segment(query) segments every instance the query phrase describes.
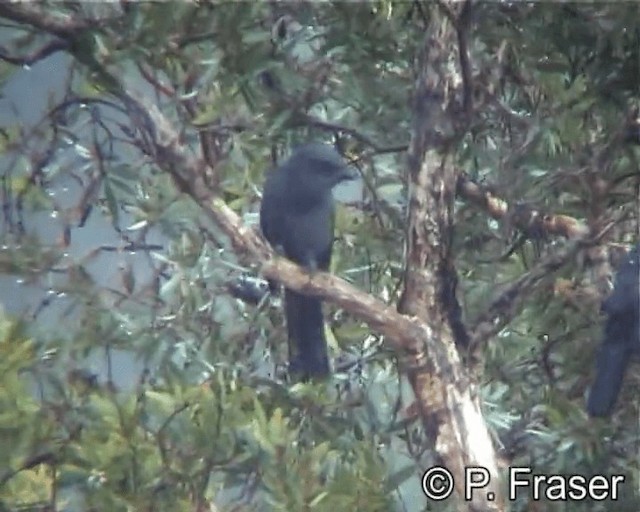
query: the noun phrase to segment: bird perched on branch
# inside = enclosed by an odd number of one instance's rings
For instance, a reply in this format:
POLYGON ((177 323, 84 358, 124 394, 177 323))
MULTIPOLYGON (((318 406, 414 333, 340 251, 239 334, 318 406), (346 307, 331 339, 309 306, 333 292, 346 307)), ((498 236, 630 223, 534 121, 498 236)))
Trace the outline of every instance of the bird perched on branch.
MULTIPOLYGON (((260 226, 265 237, 274 248, 289 259, 311 271, 318 269, 325 271, 329 269, 333 245, 335 208, 332 190, 337 183, 355 178, 354 172, 348 168, 341 156, 330 146, 318 143, 310 143, 297 148, 288 160, 269 173, 265 183, 260 214, 260 226)), ((293 290, 285 289, 285 311, 288 334, 290 365, 292 371, 301 375, 303 379, 328 376, 329 365, 321 302, 318 298, 306 296, 293 290)))
POLYGON ((640 352, 640 264, 639 260, 640 244, 626 255, 618 267, 612 293, 602 304, 602 309, 607 315, 603 340, 596 359, 597 373, 588 397, 587 410, 590 415, 600 417, 607 416, 612 412, 622 385, 624 374, 630 359, 634 352, 640 352))

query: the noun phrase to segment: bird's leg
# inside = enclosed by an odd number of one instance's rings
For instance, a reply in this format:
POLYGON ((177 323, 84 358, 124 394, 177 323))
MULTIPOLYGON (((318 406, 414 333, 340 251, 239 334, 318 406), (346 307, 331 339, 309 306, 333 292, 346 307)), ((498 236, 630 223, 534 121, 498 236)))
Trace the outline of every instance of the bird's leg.
POLYGON ((308 275, 309 281, 320 271, 317 259, 309 255, 308 255, 303 266, 304 269, 308 275))

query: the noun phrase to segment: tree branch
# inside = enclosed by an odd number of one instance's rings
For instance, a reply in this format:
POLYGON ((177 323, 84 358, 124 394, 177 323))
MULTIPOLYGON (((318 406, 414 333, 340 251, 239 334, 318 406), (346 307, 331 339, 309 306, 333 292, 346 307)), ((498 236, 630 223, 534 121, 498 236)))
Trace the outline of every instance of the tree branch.
POLYGON ((453 140, 455 123, 448 102, 448 91, 455 90, 455 74, 451 72, 451 64, 457 57, 454 11, 449 4, 433 9, 417 67, 413 109, 414 125, 409 152, 409 220, 406 238, 405 286, 399 306, 400 311, 429 320, 429 331, 426 336, 415 340, 414 349, 403 361, 419 405, 423 422, 439 456, 453 474, 456 488, 461 498, 464 494, 463 482, 466 467, 483 466, 490 474, 489 490, 496 500, 488 500, 485 493, 474 495, 472 500, 464 505, 470 510, 502 510, 496 454, 482 415, 475 384, 462 366, 453 338, 452 327, 448 321, 447 306, 441 299, 451 290, 446 278, 450 275, 453 220, 453 207, 457 186, 456 172, 448 153, 449 141, 453 140))

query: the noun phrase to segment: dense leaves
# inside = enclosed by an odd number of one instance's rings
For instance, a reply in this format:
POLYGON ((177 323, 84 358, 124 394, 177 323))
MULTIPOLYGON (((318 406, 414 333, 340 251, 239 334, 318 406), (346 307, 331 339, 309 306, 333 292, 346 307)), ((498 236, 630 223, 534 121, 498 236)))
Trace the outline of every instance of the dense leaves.
MULTIPOLYGON (((336 143, 363 175, 362 191, 351 192, 338 214, 334 272, 393 305, 401 292, 407 195, 406 154, 417 112, 411 110, 416 61, 429 19, 447 7, 436 2, 379 2, 361 3, 100 3, 0 6, 6 33, 0 48, 0 74, 5 90, 0 132, 3 218, 0 266, 6 313, 0 323, 0 509, 155 510, 252 510, 455 510, 454 503, 427 502, 420 491, 419 475, 436 461, 394 354, 377 334, 343 311, 328 307, 336 375, 330 384, 292 384, 284 378, 285 336, 278 296, 245 305, 229 292, 229 283, 250 270, 197 202, 185 196, 154 160, 147 121, 118 95, 123 84, 154 102, 206 164, 204 179, 249 226, 255 226, 264 172, 296 143, 312 139, 336 143), (47 107, 24 115, 33 98, 10 91, 21 80, 28 80, 49 62, 55 62, 58 76, 42 91, 47 107), (29 296, 25 310, 14 307, 12 289, 29 296)), ((524 230, 520 218, 530 212, 568 216, 598 231, 608 225, 601 242, 615 260, 620 248, 637 241, 640 23, 634 4, 545 4, 503 3, 476 4, 459 42, 469 52, 459 89, 430 101, 472 106, 468 112, 456 112, 455 140, 449 150, 460 173, 509 206, 500 216, 461 195, 456 199, 455 259, 466 326, 472 328, 493 297, 565 241, 539 227, 524 230)), ((594 250, 584 252, 523 297, 516 315, 467 365, 482 387, 485 415, 506 464, 532 467, 542 473, 625 474, 628 478, 615 510, 639 510, 631 480, 637 465, 638 372, 632 368, 617 411, 610 421, 588 421, 583 405, 600 336, 599 301, 605 294, 608 258, 594 250)), ((611 503, 547 503, 548 510, 611 510, 611 503)), ((513 510, 530 510, 523 496, 513 510)))

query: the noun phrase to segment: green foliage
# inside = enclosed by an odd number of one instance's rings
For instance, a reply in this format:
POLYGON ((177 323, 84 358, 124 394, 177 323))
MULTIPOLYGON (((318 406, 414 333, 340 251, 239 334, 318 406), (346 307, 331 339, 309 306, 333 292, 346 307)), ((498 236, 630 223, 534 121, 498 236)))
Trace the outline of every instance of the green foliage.
POLYGON ((371 443, 347 441, 344 431, 339 437, 327 419, 306 409, 302 402, 291 403, 286 411, 275 402, 273 393, 263 386, 257 388, 237 380, 230 372, 219 371, 201 385, 189 385, 168 375, 164 384, 144 384, 134 394, 120 394, 98 385, 91 378, 67 375, 67 385, 53 374, 48 375, 49 399, 41 403, 32 396, 28 375, 39 367, 36 346, 22 334, 22 327, 4 318, 0 340, 2 405, 0 447, 3 459, 0 497, 9 508, 26 502, 46 501, 49 488, 55 485, 62 497, 73 491, 75 500, 82 500, 84 508, 97 507, 102 510, 148 509, 159 510, 190 510, 189 497, 196 493, 209 500, 227 486, 247 486, 247 473, 259 473, 259 479, 250 487, 255 500, 263 501, 278 510, 294 510, 312 506, 318 510, 328 510, 348 503, 359 508, 365 499, 375 510, 387 510, 390 506, 387 493, 383 491, 384 468, 371 443), (317 430, 317 441, 310 436, 310 430, 317 430))
MULTIPOLYGON (((427 502, 419 489, 419 475, 434 462, 430 444, 417 419, 407 412, 412 399, 393 354, 367 325, 326 307, 338 354, 361 358, 359 368, 336 376, 330 385, 283 383, 279 369, 286 356, 281 310, 275 300, 254 309, 231 297, 225 284, 243 269, 227 241, 198 204, 184 196, 148 153, 143 120, 119 101, 114 85, 120 80, 153 100, 197 155, 203 138, 213 136, 217 192, 226 204, 254 226, 264 171, 294 144, 310 139, 337 142, 363 174, 363 201, 339 209, 333 271, 393 305, 401 290, 407 185, 405 151, 411 139, 415 69, 426 27, 438 3, 380 1, 360 3, 63 3, 46 6, 61 19, 99 18, 64 51, 75 59, 61 103, 35 127, 4 125, 0 137, 6 230, 1 233, 0 272, 37 294, 36 304, 18 320, 4 315, 0 321, 0 511, 42 506, 68 510, 204 510, 212 503, 220 510, 409 510, 450 510, 451 504, 427 502), (123 360, 140 365, 129 372, 119 371, 123 360), (101 237, 82 241, 94 229, 101 237)), ((610 240, 629 243, 636 238, 638 145, 619 143, 621 126, 637 104, 640 27, 635 5, 624 3, 577 4, 477 3, 468 39, 475 110, 452 153, 454 164, 511 204, 521 203, 595 224, 618 210, 629 210, 628 218, 611 229, 610 240), (606 198, 597 198, 591 185, 596 178, 616 183, 606 198)), ((518 315, 488 345, 475 375, 481 382, 487 422, 512 465, 528 465, 543 473, 621 473, 637 478, 637 403, 631 386, 639 381, 633 371, 619 411, 609 424, 587 420, 582 402, 600 333, 597 303, 569 304, 554 292, 554 280, 562 278, 586 287, 593 278, 577 263, 552 276, 523 303, 518 315)), ((512 243, 512 227, 460 198, 456 203, 455 254, 467 323, 471 325, 493 296, 537 261, 540 246, 553 250, 556 240, 536 240, 502 262, 498 258, 512 243)), ((52 39, 41 30, 17 26, 15 54, 31 53, 52 39)), ((611 504, 548 504, 549 510, 610 510, 611 504)), ((615 510, 639 510, 629 487, 615 510)), ((0 65, 2 84, 12 82, 6 63, 0 65)), ((517 502, 512 510, 529 510, 527 503, 517 502)))

